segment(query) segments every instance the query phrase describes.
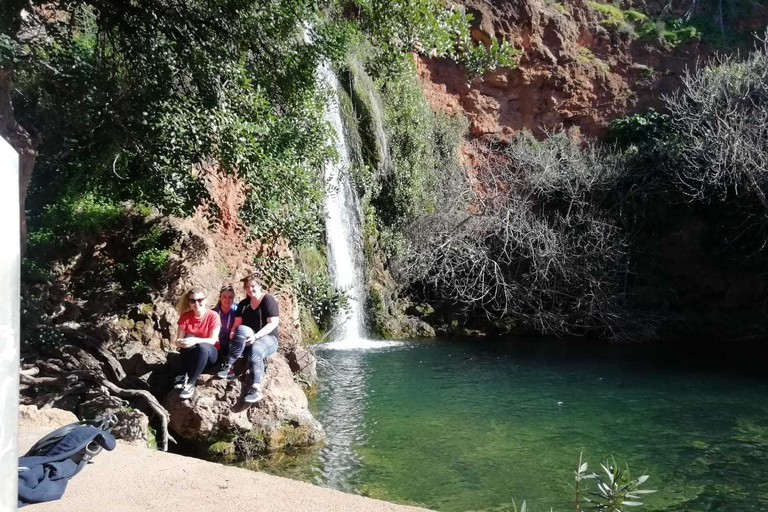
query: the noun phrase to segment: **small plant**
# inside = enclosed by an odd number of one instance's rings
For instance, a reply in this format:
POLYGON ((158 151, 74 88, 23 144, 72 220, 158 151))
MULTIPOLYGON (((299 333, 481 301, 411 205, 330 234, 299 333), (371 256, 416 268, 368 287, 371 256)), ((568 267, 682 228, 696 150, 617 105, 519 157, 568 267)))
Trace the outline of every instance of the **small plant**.
POLYGON ((562 3, 556 2, 551 5, 552 8, 564 15, 568 16, 572 14, 571 13, 568 7, 562 3))
MULTIPOLYGON (((604 473, 588 472, 588 463, 583 461, 581 454, 575 473, 575 485, 571 486, 574 491, 574 503, 576 512, 595 510, 603 512, 622 512, 622 507, 638 507, 644 504, 638 500, 643 496, 657 492, 656 490, 647 490, 638 488, 649 479, 649 475, 643 475, 632 479, 628 465, 623 469, 619 468, 614 458, 610 461, 600 465, 604 473), (591 490, 581 483, 593 479, 597 484, 597 490, 591 490)), ((527 512, 527 505, 524 500, 519 510, 513 500, 512 509, 507 512, 527 512)))
POLYGON ((590 62, 596 65, 598 70, 603 73, 610 73, 611 69, 609 64, 595 56, 589 48, 583 47, 579 47, 578 52, 578 58, 584 62, 590 62))
POLYGON ((638 28, 637 32, 641 39, 649 41, 660 41, 670 47, 674 47, 688 42, 694 38, 701 38, 701 33, 696 27, 686 22, 680 18, 668 18, 664 20, 651 20, 644 23, 638 28))
MULTIPOLYGON (((597 11, 603 19, 599 22, 602 26, 614 28, 623 32, 632 31, 632 27, 627 22, 625 18, 625 12, 618 8, 610 4, 604 4, 592 1, 588 1, 588 5, 597 11)), ((636 13, 636 11, 631 12, 636 13)))
POLYGON ((613 457, 610 462, 600 465, 603 470, 604 474, 588 473, 588 464, 580 457, 579 464, 576 471, 575 501, 576 511, 580 512, 582 508, 581 500, 587 503, 584 509, 597 510, 607 512, 621 512, 621 507, 638 507, 644 504, 638 500, 643 496, 657 491, 638 488, 649 479, 649 475, 642 475, 637 478, 632 478, 628 464, 621 470, 613 457), (588 492, 589 497, 584 494, 587 488, 581 488, 580 483, 586 480, 595 480, 597 484, 597 491, 588 492))

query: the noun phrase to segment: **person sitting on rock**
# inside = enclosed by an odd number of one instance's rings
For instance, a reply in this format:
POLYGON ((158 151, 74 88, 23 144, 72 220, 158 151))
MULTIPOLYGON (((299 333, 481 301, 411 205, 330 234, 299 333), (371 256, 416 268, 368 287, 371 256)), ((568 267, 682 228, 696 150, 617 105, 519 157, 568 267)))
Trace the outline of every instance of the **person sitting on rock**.
POLYGON ((219 299, 217 304, 212 310, 218 314, 221 322, 221 329, 219 335, 219 362, 225 362, 228 358, 230 347, 230 337, 234 324, 237 307, 235 300, 235 293, 233 285, 224 285, 219 292, 219 299))
POLYGON ((261 386, 261 382, 264 371, 264 359, 278 350, 278 336, 279 310, 277 302, 274 297, 263 292, 262 287, 256 276, 250 275, 242 280, 248 298, 239 303, 230 335, 231 339, 227 358, 216 376, 233 380, 236 376, 232 366, 243 353, 248 360, 252 381, 251 387, 244 398, 245 403, 254 403, 260 401, 263 397, 261 386))
POLYGON ((180 398, 187 399, 193 396, 197 379, 208 364, 213 364, 218 360, 219 334, 221 327, 221 323, 218 313, 207 309, 205 293, 200 288, 192 288, 180 298, 178 305, 179 318, 176 345, 179 349, 185 373, 178 376, 175 381, 175 388, 180 390, 180 398))

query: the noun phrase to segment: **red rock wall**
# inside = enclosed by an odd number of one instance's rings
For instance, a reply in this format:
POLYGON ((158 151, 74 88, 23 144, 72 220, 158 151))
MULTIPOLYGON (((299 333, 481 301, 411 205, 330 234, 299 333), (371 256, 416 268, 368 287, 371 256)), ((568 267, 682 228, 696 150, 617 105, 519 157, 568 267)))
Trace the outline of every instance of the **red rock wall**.
POLYGON ((451 61, 418 57, 417 66, 427 97, 434 109, 452 114, 463 113, 469 119, 471 138, 495 137, 503 139, 524 128, 540 135, 544 130, 575 129, 588 136, 605 137, 609 121, 628 113, 661 106, 661 95, 672 91, 678 86, 681 74, 686 67, 712 54, 710 49, 696 41, 670 49, 656 43, 645 42, 610 27, 600 25, 601 15, 581 0, 564 0, 558 4, 541 0, 460 0, 465 9, 474 15, 472 37, 486 44, 494 37, 506 40, 521 51, 518 69, 499 69, 469 83, 465 71, 451 61))

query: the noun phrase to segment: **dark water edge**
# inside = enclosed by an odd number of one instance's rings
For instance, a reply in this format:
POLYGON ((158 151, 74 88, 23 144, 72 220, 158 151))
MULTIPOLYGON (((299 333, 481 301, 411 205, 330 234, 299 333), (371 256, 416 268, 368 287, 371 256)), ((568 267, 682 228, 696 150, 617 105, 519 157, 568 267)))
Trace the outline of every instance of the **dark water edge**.
POLYGON ((311 407, 328 432, 329 440, 323 448, 267 456, 249 464, 254 469, 398 503, 417 504, 448 512, 471 510, 505 510, 525 499, 531 510, 572 510, 572 492, 568 487, 581 451, 594 468, 611 455, 628 463, 637 476, 646 471, 652 476, 645 487, 658 490, 639 511, 768 511, 768 379, 758 350, 742 350, 738 343, 691 347, 691 343, 626 345, 610 344, 601 340, 528 338, 509 340, 424 340, 371 351, 321 351, 320 386, 311 407))

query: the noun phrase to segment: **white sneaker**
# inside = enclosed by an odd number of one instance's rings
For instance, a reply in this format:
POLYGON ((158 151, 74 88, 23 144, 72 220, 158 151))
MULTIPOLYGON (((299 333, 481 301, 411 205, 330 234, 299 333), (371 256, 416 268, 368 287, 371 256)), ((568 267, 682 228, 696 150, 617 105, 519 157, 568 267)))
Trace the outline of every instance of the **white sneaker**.
POLYGON ((252 387, 249 391, 244 398, 244 402, 249 403, 255 403, 263 399, 263 395, 261 391, 260 386, 258 387, 252 387))
POLYGON ((179 395, 181 399, 186 399, 190 398, 194 395, 195 387, 195 383, 191 382, 189 382, 184 385, 179 395))

